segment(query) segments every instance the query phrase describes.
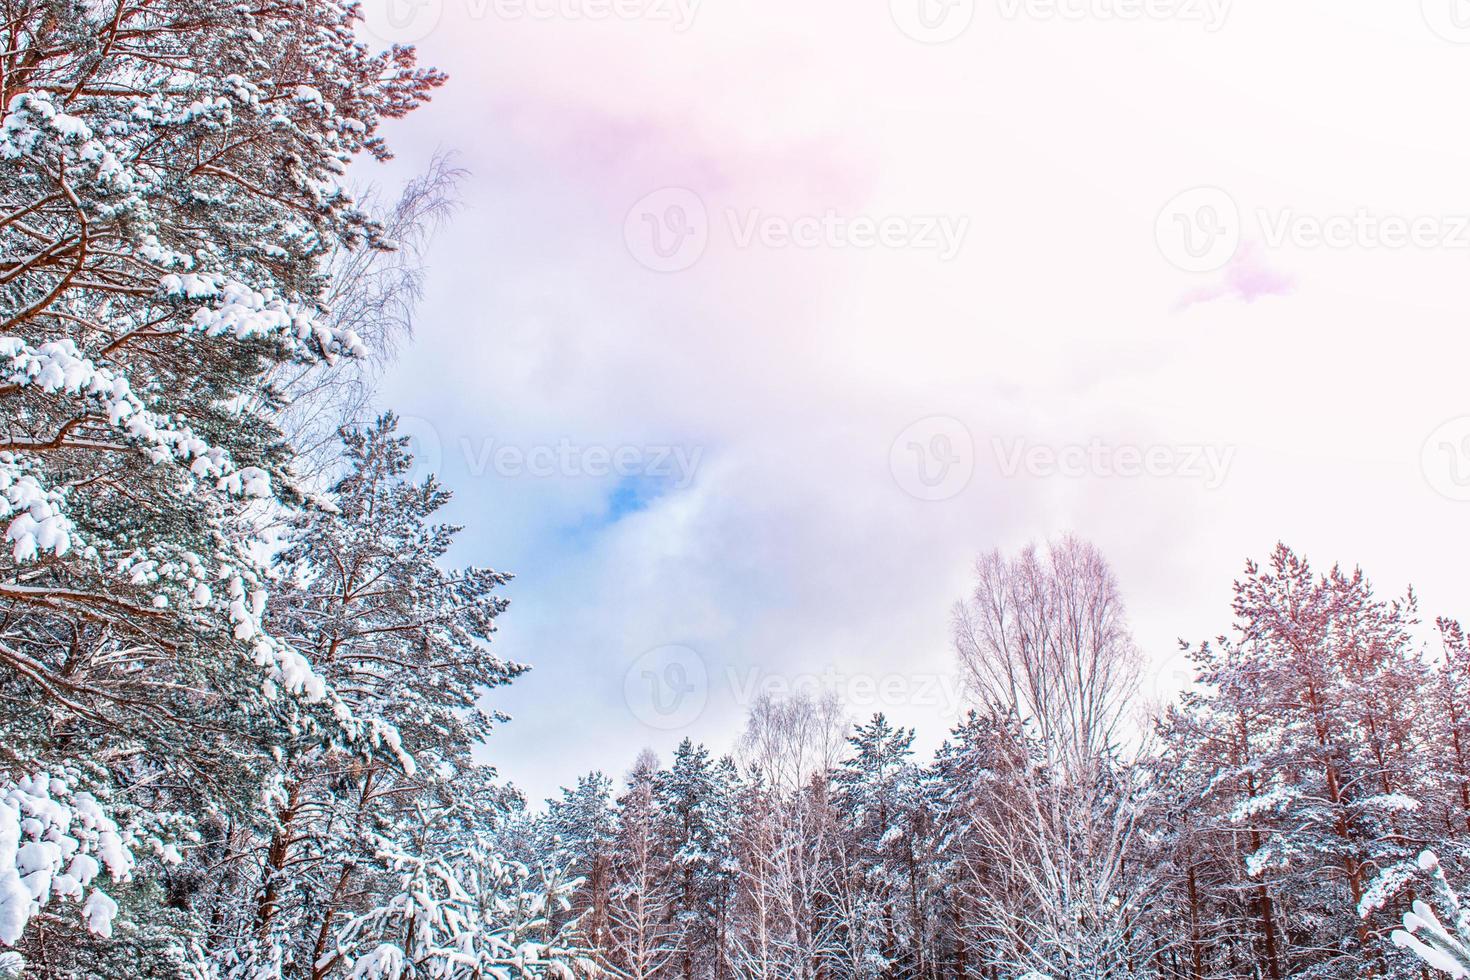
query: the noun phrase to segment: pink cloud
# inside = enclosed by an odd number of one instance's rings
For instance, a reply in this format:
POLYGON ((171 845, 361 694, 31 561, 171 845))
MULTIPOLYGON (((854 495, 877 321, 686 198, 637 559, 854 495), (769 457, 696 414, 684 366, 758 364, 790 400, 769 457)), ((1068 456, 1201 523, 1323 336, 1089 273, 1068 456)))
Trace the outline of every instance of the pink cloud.
POLYGON ((1189 290, 1179 298, 1174 307, 1175 312, 1181 312, 1194 305, 1225 299, 1235 299, 1249 303, 1265 296, 1284 296, 1294 292, 1295 282, 1293 277, 1270 266, 1256 243, 1248 242, 1242 244, 1225 268, 1219 281, 1189 290))

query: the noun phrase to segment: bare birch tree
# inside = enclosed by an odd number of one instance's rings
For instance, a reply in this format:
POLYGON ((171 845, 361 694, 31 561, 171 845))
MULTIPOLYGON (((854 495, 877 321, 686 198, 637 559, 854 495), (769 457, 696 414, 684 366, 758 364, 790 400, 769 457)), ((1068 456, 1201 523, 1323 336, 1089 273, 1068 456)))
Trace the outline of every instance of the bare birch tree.
POLYGON ((630 773, 628 794, 621 798, 617 841, 620 860, 615 864, 609 904, 608 958, 616 971, 628 980, 650 980, 675 974, 674 963, 681 945, 682 929, 672 915, 674 896, 670 875, 659 846, 653 783, 659 767, 653 752, 644 749, 630 773))
POLYGON ((1136 975, 1143 951, 1138 923, 1148 896, 1148 884, 1138 860, 1140 808, 1146 792, 1122 757, 1130 705, 1138 686, 1139 662, 1115 579, 1104 558, 1093 545, 1068 536, 1043 551, 1031 545, 1012 560, 995 551, 977 560, 975 592, 954 611, 954 643, 967 682, 978 700, 1004 723, 995 730, 1012 734, 1002 754, 1009 755, 1008 778, 969 816, 966 858, 991 941, 981 953, 996 963, 1024 964, 1039 975, 1073 978, 1122 978, 1136 975))
POLYGON ((742 825, 740 900, 750 926, 734 939, 735 973, 741 977, 804 978, 817 976, 822 962, 831 951, 832 939, 819 909, 829 886, 823 862, 836 828, 829 804, 829 778, 845 744, 847 725, 835 696, 819 699, 801 696, 780 701, 765 695, 752 708, 741 744, 741 757, 751 781, 745 792, 749 807, 742 825))
POLYGON ((396 199, 385 200, 381 191, 370 187, 359 195, 360 206, 377 220, 383 230, 383 247, 336 251, 329 262, 334 272, 328 294, 323 298, 330 322, 340 329, 351 329, 364 341, 365 356, 328 365, 318 363, 284 366, 269 379, 281 404, 277 423, 297 451, 295 469, 306 480, 332 473, 340 429, 365 422, 373 412, 373 398, 379 377, 414 331, 414 320, 426 279, 429 247, 440 228, 459 209, 459 186, 466 174, 448 153, 434 155, 426 170, 406 183, 396 199))

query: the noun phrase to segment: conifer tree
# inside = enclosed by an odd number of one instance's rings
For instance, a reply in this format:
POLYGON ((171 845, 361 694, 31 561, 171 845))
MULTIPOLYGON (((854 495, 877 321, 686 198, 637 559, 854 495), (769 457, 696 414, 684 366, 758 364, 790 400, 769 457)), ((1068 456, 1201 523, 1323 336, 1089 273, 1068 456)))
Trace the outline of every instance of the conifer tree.
POLYGON ((159 975, 198 967, 207 953, 190 895, 197 882, 181 861, 208 819, 229 823, 256 807, 287 737, 374 752, 391 749, 392 729, 356 715, 303 652, 264 626, 270 579, 268 529, 300 502, 287 447, 272 422, 277 395, 268 379, 283 365, 331 362, 363 353, 352 329, 333 324, 321 301, 331 280, 324 260, 335 250, 387 248, 389 243, 341 185, 354 156, 387 157, 379 125, 418 106, 443 77, 416 65, 411 49, 374 53, 352 37, 356 8, 336 2, 230 6, 182 0, 127 3, 24 1, 9 6, 1 29, 7 54, 0 84, 0 372, 0 526, 0 689, 7 703, 0 757, 0 840, 17 837, 21 854, 44 850, 46 827, 29 820, 39 793, 61 806, 82 835, 56 831, 85 853, 95 847, 111 893, 87 864, 29 869, 26 901, 12 888, 0 900, 14 915, 0 937, 58 970, 97 975, 141 969, 159 975), (45 888, 35 871, 76 879, 82 890, 45 888), (128 948, 105 954, 89 936, 128 948), (113 928, 112 908, 137 927, 113 928), (25 939, 45 926, 45 950, 25 939))
POLYGON ((672 914, 679 936, 678 969, 685 980, 712 977, 722 967, 718 925, 721 909, 728 904, 733 877, 730 868, 734 791, 731 781, 733 766, 712 759, 707 749, 686 738, 677 746, 670 767, 658 773, 654 786, 662 848, 673 887, 672 914))

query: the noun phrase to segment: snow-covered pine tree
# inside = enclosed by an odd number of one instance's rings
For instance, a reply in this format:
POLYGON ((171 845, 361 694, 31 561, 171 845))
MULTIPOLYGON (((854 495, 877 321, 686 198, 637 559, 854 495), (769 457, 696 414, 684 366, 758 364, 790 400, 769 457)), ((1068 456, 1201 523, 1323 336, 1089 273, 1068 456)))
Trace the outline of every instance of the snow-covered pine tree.
MULTIPOLYGON (((1265 567, 1250 563, 1235 587, 1236 638, 1201 646, 1196 654, 1203 690, 1187 699, 1174 736, 1198 768, 1196 805, 1209 822, 1200 833, 1230 833, 1241 845, 1240 868, 1224 889, 1250 898, 1266 974, 1274 978, 1309 970, 1316 976, 1347 978, 1392 971, 1381 942, 1387 925, 1380 910, 1405 903, 1414 878, 1415 842, 1439 842, 1444 832, 1425 820, 1421 800, 1432 788, 1416 751, 1427 716, 1426 697, 1432 676, 1409 636, 1415 613, 1412 593, 1400 601, 1379 601, 1361 571, 1332 570, 1319 577, 1305 560, 1280 544, 1265 567)), ((1227 868, 1211 876, 1230 879, 1227 868)))
MULTIPOLYGON (((406 812, 433 798, 471 802, 494 809, 494 795, 466 796, 478 784, 470 750, 488 735, 492 719, 476 706, 485 689, 510 682, 526 668, 500 659, 488 648, 496 617, 506 606, 496 591, 509 577, 489 569, 445 569, 443 561, 459 528, 433 520, 452 495, 431 475, 416 483, 406 479, 413 460, 390 414, 363 429, 343 433, 345 474, 322 504, 295 519, 276 567, 281 579, 267 616, 267 627, 310 656, 320 674, 355 717, 375 720, 399 739, 399 752, 373 754, 334 748, 305 736, 284 741, 279 784, 255 834, 241 827, 233 839, 211 841, 211 867, 248 864, 253 888, 215 900, 245 903, 226 919, 235 932, 215 939, 227 948, 249 949, 248 958, 309 972, 342 922, 343 909, 371 874, 379 841, 406 812)), ((409 845, 394 841, 398 853, 409 845)))
POLYGON ((893 727, 881 712, 849 736, 850 752, 834 772, 834 804, 843 822, 848 871, 864 899, 847 917, 846 931, 863 930, 862 938, 851 934, 841 945, 861 953, 861 957, 848 965, 855 977, 926 976, 927 927, 933 912, 930 819, 924 800, 922 772, 912 760, 913 730, 893 727))
POLYGON ((420 798, 415 818, 397 820, 392 838, 382 838, 377 856, 384 869, 366 901, 354 902, 355 914, 349 916, 309 976, 344 976, 354 980, 404 980, 427 976, 442 980, 480 980, 489 976, 506 980, 575 980, 600 976, 602 968, 581 945, 575 919, 565 916, 579 882, 548 866, 533 867, 504 857, 494 833, 484 833, 484 814, 472 800, 468 807, 446 807, 420 798))
MULTIPOLYGON (((1432 812, 1430 818, 1443 827, 1447 834, 1470 836, 1470 644, 1458 620, 1441 617, 1436 621, 1442 644, 1443 658, 1436 666, 1432 680, 1427 684, 1422 712, 1425 727, 1420 753, 1426 760, 1434 788, 1427 802, 1432 812)), ((1443 857, 1454 856, 1448 851, 1440 851, 1443 857)))
POLYGON ((61 973, 107 974, 87 933, 131 945, 120 957, 129 970, 162 976, 200 958, 199 928, 169 867, 189 845, 192 817, 253 807, 285 731, 370 746, 383 734, 347 711, 304 654, 262 628, 268 574, 256 529, 293 498, 288 453, 270 422, 271 391, 261 381, 278 365, 356 355, 360 342, 322 316, 323 260, 333 249, 384 247, 380 234, 339 185, 346 164, 359 153, 386 156, 378 125, 420 104, 442 76, 417 67, 407 48, 376 55, 352 38, 355 10, 347 3, 290 1, 261 7, 174 0, 127 3, 20 0, 0 24, 8 59, 0 81, 0 339, 0 511, 5 547, 0 553, 0 686, 7 703, 0 753, 0 841, 0 871, 3 941, 61 973), (29 821, 44 796, 54 823, 29 821), (125 930, 110 927, 112 898, 122 907, 125 930), (100 891, 94 853, 114 894, 100 891), (45 949, 34 938, 38 914, 45 927, 45 949))
POLYGON ((733 763, 711 758, 708 749, 685 738, 676 749, 669 769, 658 772, 654 785, 659 840, 673 886, 672 912, 679 934, 678 972, 686 980, 702 980, 715 975, 726 954, 720 943, 722 910, 728 907, 734 879, 732 848, 735 791, 733 763))
POLYGON ((575 788, 562 790, 562 799, 547 801, 547 831, 554 838, 551 847, 558 860, 574 868, 584 881, 573 899, 573 910, 580 918, 582 931, 592 948, 603 948, 607 939, 613 849, 616 838, 616 828, 612 797, 613 785, 611 780, 601 772, 592 772, 580 778, 575 788))
POLYGON ((1256 828, 1240 828, 1228 818, 1237 798, 1223 787, 1236 778, 1253 788, 1256 776, 1250 767, 1256 718, 1247 714, 1224 718, 1202 710, 1197 693, 1185 692, 1182 706, 1173 706, 1160 721, 1160 753, 1148 762, 1159 803, 1150 822, 1152 848, 1148 858, 1159 871, 1160 900, 1153 904, 1147 926, 1163 975, 1173 977, 1242 976, 1254 970, 1264 977, 1279 980, 1282 963, 1281 915, 1274 880, 1268 873, 1251 880, 1245 869, 1246 857, 1260 848, 1263 840, 1256 828))

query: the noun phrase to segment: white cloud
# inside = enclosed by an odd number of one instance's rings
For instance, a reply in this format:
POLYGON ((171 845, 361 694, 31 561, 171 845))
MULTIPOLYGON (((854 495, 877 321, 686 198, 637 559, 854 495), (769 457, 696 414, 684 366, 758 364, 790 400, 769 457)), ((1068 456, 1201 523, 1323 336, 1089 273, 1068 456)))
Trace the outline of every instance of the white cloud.
MULTIPOLYGON (((642 743, 672 744, 631 717, 622 703, 625 666, 646 649, 675 642, 698 649, 718 672, 729 665, 819 672, 832 661, 874 672, 946 668, 946 617, 975 551, 1073 530, 1097 540, 1114 561, 1164 689, 1176 682, 1175 637, 1203 638, 1228 627, 1230 577, 1282 537, 1319 562, 1358 561, 1390 592, 1414 579, 1429 613, 1452 613, 1470 578, 1461 561, 1468 511, 1436 494, 1420 472, 1420 444, 1443 421, 1470 412, 1461 374, 1467 352, 1465 256, 1448 249, 1273 248, 1263 262, 1292 273, 1294 293, 1265 302, 1170 305, 1219 278, 1178 271, 1153 241, 1158 210, 1182 189, 1222 186, 1244 212, 1452 214, 1462 203, 1470 140, 1455 107, 1470 68, 1412 9, 1237 4, 1215 34, 1178 22, 1006 20, 983 3, 965 34, 943 46, 915 44, 894 27, 885 4, 703 3, 688 32, 646 22, 478 22, 447 0, 444 25, 420 44, 427 59, 451 71, 449 87, 393 135, 405 169, 444 143, 460 147, 471 170, 470 209, 437 245, 420 335, 390 384, 389 403, 438 425, 467 540, 459 557, 520 572, 500 642, 538 670, 496 699, 519 717, 497 736, 489 756, 537 796, 595 765, 619 774, 642 743), (662 275, 639 266, 622 239, 631 204, 664 185, 694 189, 713 214, 752 207, 779 217, 967 216, 965 247, 948 263, 923 250, 743 248, 719 234, 689 271, 662 275), (518 443, 681 444, 705 450, 696 483, 608 526, 599 526, 613 480, 475 478, 453 450, 460 437, 518 443), (1236 454, 1218 490, 1184 478, 1002 478, 990 451, 993 436, 1049 445, 1228 445, 1236 454), (975 476, 963 494, 938 503, 909 498, 888 473, 890 443, 909 423, 935 414, 961 419, 977 440, 975 476)), ((739 709, 717 691, 691 734, 729 745, 739 709)), ((944 723, 919 707, 897 713, 937 742, 944 723)))

